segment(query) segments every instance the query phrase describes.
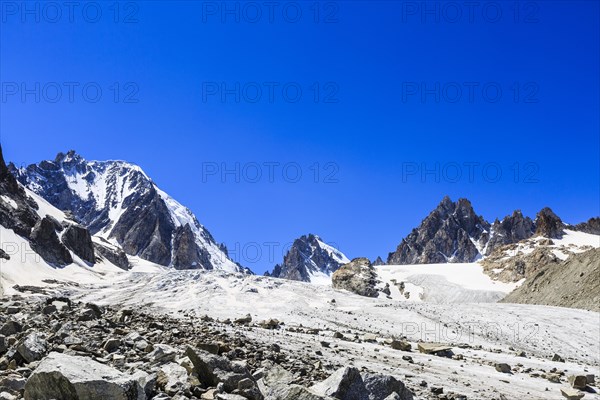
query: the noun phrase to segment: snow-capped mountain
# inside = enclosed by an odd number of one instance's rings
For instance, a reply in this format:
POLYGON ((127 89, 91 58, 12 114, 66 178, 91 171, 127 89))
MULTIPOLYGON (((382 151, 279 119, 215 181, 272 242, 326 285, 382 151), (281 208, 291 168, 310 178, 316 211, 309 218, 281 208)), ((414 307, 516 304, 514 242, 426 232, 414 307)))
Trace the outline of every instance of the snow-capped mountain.
POLYGON ((343 253, 332 246, 326 243, 318 236, 311 234, 304 235, 294 241, 293 245, 285 256, 282 265, 276 265, 272 273, 268 274, 273 277, 282 278, 290 280, 329 284, 331 274, 342 266, 350 261, 343 253))
POLYGON ((598 218, 592 218, 586 223, 572 226, 564 223, 550 208, 546 207, 539 212, 534 220, 525 216, 518 210, 500 220, 496 219, 492 224, 476 214, 469 200, 463 198, 454 203, 447 195, 441 202, 399 245, 395 251, 389 254, 387 264, 406 265, 411 264, 454 263, 473 262, 491 254, 498 248, 537 236, 553 239, 560 239, 566 228, 594 233, 598 231, 598 218))
POLYGON ((242 272, 246 271, 228 257, 225 247, 217 243, 207 229, 200 224, 192 212, 160 189, 138 166, 124 161, 87 161, 72 150, 65 154, 60 152, 53 161, 45 161, 18 169, 10 164, 9 169, 23 185, 59 209, 71 215, 94 235, 122 248, 127 254, 165 266, 170 266, 176 269, 218 269, 230 272, 242 272))

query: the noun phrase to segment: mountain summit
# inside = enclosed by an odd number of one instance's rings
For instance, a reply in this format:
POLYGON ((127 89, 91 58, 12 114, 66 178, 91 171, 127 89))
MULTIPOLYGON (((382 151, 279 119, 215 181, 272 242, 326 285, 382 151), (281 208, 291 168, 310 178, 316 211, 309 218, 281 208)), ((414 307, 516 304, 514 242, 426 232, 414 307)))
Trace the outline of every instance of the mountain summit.
POLYGON ((282 265, 276 265, 272 273, 267 273, 267 275, 279 278, 316 283, 320 280, 326 283, 330 283, 330 276, 343 265, 350 261, 343 253, 326 243, 318 236, 311 234, 304 235, 294 241, 293 245, 285 256, 282 265))
POLYGON ((66 153, 59 153, 53 161, 45 161, 18 169, 11 165, 11 171, 21 183, 59 209, 71 214, 73 218, 86 227, 92 233, 118 245, 128 254, 165 266, 181 269, 217 269, 233 272, 244 272, 243 268, 229 258, 223 246, 217 243, 207 229, 200 224, 192 212, 157 187, 139 166, 123 161, 88 161, 72 150, 66 153))
POLYGON ((439 204, 399 245, 395 251, 389 254, 387 264, 422 264, 456 262, 473 262, 484 256, 489 256, 495 249, 527 239, 535 235, 553 239, 561 239, 565 228, 595 232, 598 224, 596 220, 592 219, 586 223, 575 226, 568 226, 548 207, 543 208, 537 215, 535 220, 524 216, 519 209, 500 220, 496 219, 492 225, 476 214, 469 200, 462 198, 454 203, 447 195, 439 204))
POLYGON ((420 226, 412 231, 388 257, 388 264, 417 264, 455 262, 472 262, 480 256, 480 251, 488 240, 490 224, 475 213, 469 200, 463 198, 454 203, 447 195, 439 204, 422 222, 420 226))

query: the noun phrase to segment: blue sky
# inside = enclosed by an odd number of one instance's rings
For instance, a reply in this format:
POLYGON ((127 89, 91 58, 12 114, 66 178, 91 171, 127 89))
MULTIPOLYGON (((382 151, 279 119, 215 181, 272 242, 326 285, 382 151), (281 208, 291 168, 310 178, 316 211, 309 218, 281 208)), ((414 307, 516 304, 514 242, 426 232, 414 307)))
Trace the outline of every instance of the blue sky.
POLYGON ((81 3, 76 9, 55 9, 38 2, 1 2, 0 36, 0 134, 6 158, 20 165, 53 158, 57 152, 75 149, 87 159, 123 159, 140 164, 159 186, 193 210, 215 237, 233 249, 234 257, 260 274, 281 260, 284 246, 300 235, 313 232, 336 245, 349 256, 385 257, 445 196, 470 198, 476 211, 491 221, 519 209, 531 216, 548 205, 567 222, 579 222, 600 214, 599 37, 599 2, 593 1, 485 2, 471 10, 461 2, 423 2, 372 1, 312 2, 281 2, 272 10, 260 2, 226 2, 195 2, 141 1, 81 3))

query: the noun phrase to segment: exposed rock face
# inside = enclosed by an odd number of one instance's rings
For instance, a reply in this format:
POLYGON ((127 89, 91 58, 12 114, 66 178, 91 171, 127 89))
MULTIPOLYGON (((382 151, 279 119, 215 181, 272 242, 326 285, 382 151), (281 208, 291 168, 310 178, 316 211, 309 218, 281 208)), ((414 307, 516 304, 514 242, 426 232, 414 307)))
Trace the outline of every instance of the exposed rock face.
POLYGON ((89 230, 81 226, 73 224, 68 224, 64 230, 61 239, 64 245, 83 260, 93 264, 95 263, 95 259, 94 248, 89 230))
POLYGON ((497 248, 504 245, 518 242, 524 239, 530 238, 535 232, 535 223, 528 217, 524 217, 520 210, 515 210, 513 214, 502 219, 501 221, 497 220, 491 225, 491 235, 486 247, 485 255, 489 255, 497 248))
POLYGON ((20 182, 59 209, 72 214, 74 219, 87 228, 93 234, 108 239, 115 239, 126 253, 166 266, 182 269, 190 268, 221 269, 232 272, 248 272, 229 258, 223 248, 197 220, 191 212, 159 189, 138 166, 122 161, 87 161, 73 151, 59 153, 53 161, 45 161, 12 171, 20 182))
POLYGON ((587 222, 580 223, 575 225, 568 228, 571 229, 582 232, 598 235, 600 235, 600 217, 590 218, 587 222))
POLYGON ((43 359, 25 385, 25 398, 31 399, 48 400, 52 399, 75 400, 81 399, 100 400, 108 399, 123 400, 146 399, 145 395, 137 382, 113 368, 94 361, 89 358, 69 355, 53 352, 43 359))
POLYGON ((345 255, 323 241, 317 235, 309 234, 301 237, 295 240, 292 246, 284 258, 283 264, 276 266, 270 276, 292 280, 310 282, 316 276, 330 275, 340 268, 341 266, 349 261, 345 255))
POLYGON ((114 237, 127 254, 134 255, 161 265, 169 265, 171 258, 171 252, 172 248, 171 241, 175 228, 166 205, 154 188, 149 188, 145 193, 139 196, 134 207, 129 208, 120 218, 110 233, 110 237, 114 237))
POLYGON ((0 225, 12 230, 17 234, 28 239, 32 229, 40 219, 36 211, 38 207, 34 200, 29 197, 10 172, 5 163, 2 152, 1 146, 0 149, 0 225))
MULTIPOLYGON (((446 196, 434 211, 430 213, 428 217, 401 242, 395 252, 389 254, 387 264, 418 264, 456 262, 472 262, 484 256, 490 256, 499 248, 531 238, 535 235, 547 238, 561 238, 567 226, 562 221, 551 209, 546 207, 540 211, 534 221, 525 216, 518 209, 501 220, 497 220, 491 225, 480 216, 476 215, 469 201, 465 199, 459 199, 455 204, 446 196)), ((600 232, 600 218, 593 218, 589 221, 571 228, 590 233, 600 232)))
POLYGON ((371 297, 377 297, 380 293, 376 288, 377 281, 375 271, 369 260, 366 258, 356 258, 349 263, 344 265, 333 274, 332 279, 333 288, 347 290, 362 296, 371 297))
POLYGON ((520 253, 511 257, 506 257, 507 252, 518 246, 514 244, 499 248, 487 258, 481 262, 485 272, 493 278, 505 282, 517 282, 524 278, 528 278, 536 274, 539 269, 550 263, 557 263, 561 261, 550 249, 542 246, 534 249, 531 253, 520 253))
POLYGON ((113 264, 125 270, 132 268, 125 252, 121 248, 114 246, 107 242, 103 244, 97 243, 93 243, 94 248, 95 252, 100 258, 104 258, 113 264))
POLYGON ((600 249, 595 249, 582 253, 573 255, 563 262, 557 261, 539 265, 536 273, 530 277, 520 286, 503 299, 502 302, 511 303, 540 304, 584 309, 599 312, 600 308, 600 249))
POLYGON ((195 238, 189 223, 184 226, 177 228, 174 234, 173 265, 178 269, 202 269, 209 270, 213 268, 210 255, 206 249, 200 247, 195 244, 195 238))
POLYGON ((48 263, 59 267, 63 267, 73 262, 72 256, 67 248, 59 239, 57 233, 63 229, 59 222, 47 215, 36 224, 32 231, 30 241, 32 249, 44 259, 48 263))
POLYGON ((565 225, 562 221, 550 208, 546 207, 541 210, 537 215, 536 220, 536 229, 535 234, 541 236, 549 238, 559 238, 563 237, 565 225))
POLYGON ((412 231, 400 244, 395 252, 389 254, 387 264, 410 264, 460 262, 472 262, 481 256, 478 247, 483 248, 489 237, 490 225, 481 217, 476 215, 470 202, 466 199, 460 199, 456 202, 452 202, 449 197, 445 197, 439 205, 422 222, 420 226, 412 231))

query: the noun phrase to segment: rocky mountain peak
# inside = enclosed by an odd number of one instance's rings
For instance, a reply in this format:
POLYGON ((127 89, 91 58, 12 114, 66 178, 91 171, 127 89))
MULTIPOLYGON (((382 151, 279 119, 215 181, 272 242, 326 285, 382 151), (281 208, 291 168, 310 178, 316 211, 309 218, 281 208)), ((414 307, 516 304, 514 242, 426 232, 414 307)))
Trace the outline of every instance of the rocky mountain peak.
POLYGON ((71 213, 75 219, 93 234, 119 246, 128 254, 165 266, 169 266, 179 269, 221 269, 231 272, 246 272, 243 268, 232 261, 210 234, 197 220, 192 212, 158 188, 139 166, 122 161, 87 161, 73 149, 65 153, 59 153, 53 161, 44 161, 14 171, 15 176, 25 186, 62 211, 71 213))
POLYGON ((308 234, 297 238, 293 243, 290 249, 285 256, 282 264, 278 264, 269 275, 274 277, 308 282, 312 282, 322 279, 329 281, 329 276, 349 260, 344 254, 333 246, 326 243, 319 236, 312 234, 308 234))
POLYGON ((536 226, 535 234, 541 236, 552 238, 561 238, 564 233, 565 224, 562 221, 549 207, 545 207, 538 213, 535 220, 536 226))
POLYGON ((505 217, 501 220, 496 219, 491 227, 491 231, 490 238, 485 248, 485 255, 489 255, 497 248, 504 245, 518 242, 524 239, 531 237, 535 231, 535 223, 528 217, 524 217, 520 210, 516 210, 510 215, 505 217))
POLYGON ((432 212, 424 219, 419 227, 414 229, 401 243, 396 250, 388 256, 388 264, 410 264, 456 262, 471 262, 481 256, 479 249, 488 239, 489 224, 481 217, 476 214, 469 200, 462 198, 454 203, 447 195, 432 212))

